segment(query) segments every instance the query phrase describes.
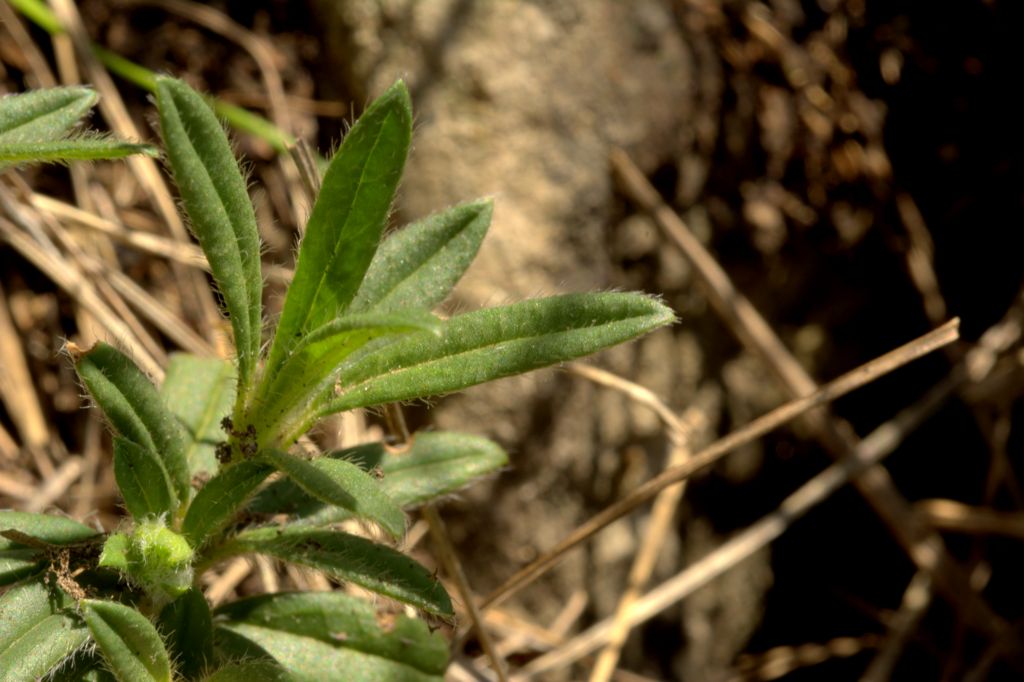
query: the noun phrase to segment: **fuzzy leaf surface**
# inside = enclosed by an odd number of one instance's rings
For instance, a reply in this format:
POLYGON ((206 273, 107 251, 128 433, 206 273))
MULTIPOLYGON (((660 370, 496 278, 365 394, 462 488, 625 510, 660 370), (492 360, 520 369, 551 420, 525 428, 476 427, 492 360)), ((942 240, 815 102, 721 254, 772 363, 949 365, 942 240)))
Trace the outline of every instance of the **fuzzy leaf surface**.
MULTIPOLYGON (((175 661, 175 673, 186 680, 201 679, 203 673, 213 663, 213 631, 211 610, 201 591, 194 587, 163 608, 158 621, 158 628, 164 633, 166 645, 171 659, 175 661)), ((250 678, 250 681, 263 678, 250 678)))
POLYGON ((430 309, 444 300, 474 259, 490 224, 493 211, 493 201, 479 200, 459 205, 402 228, 385 239, 376 253, 350 309, 353 313, 373 310, 379 312, 407 309, 430 309))
POLYGON ((424 312, 398 313, 348 316, 331 321, 309 333, 293 350, 278 373, 261 384, 255 401, 259 408, 254 420, 258 431, 268 434, 277 434, 284 430, 287 436, 289 416, 301 424, 317 406, 311 404, 333 386, 338 365, 348 357, 374 339, 417 331, 436 333, 440 328, 440 320, 424 312), (287 426, 280 426, 283 420, 287 426))
MULTIPOLYGON (((378 467, 383 477, 378 483, 384 492, 400 507, 407 508, 456 492, 481 477, 495 472, 508 464, 507 454, 494 442, 480 436, 451 432, 420 432, 415 435, 409 448, 401 453, 388 453, 380 443, 374 443, 329 453, 325 457, 358 463, 361 468, 368 470, 378 467)), ((351 517, 349 511, 327 505, 312 497, 289 479, 282 479, 269 485, 254 498, 248 509, 256 513, 285 513, 295 517, 291 524, 310 527, 330 525, 351 517)))
POLYGON ((120 682, 169 682, 171 678, 169 657, 159 634, 151 622, 137 610, 116 602, 93 600, 89 599, 82 602, 83 615, 89 631, 100 650, 110 670, 120 682))
POLYGON ((259 240, 254 211, 242 176, 223 128, 205 99, 183 82, 160 76, 156 82, 157 104, 168 158, 193 230, 210 264, 212 274, 222 295, 235 337, 239 371, 238 379, 241 395, 247 395, 255 374, 261 343, 262 317, 262 282, 259 240))
POLYGON ((0 98, 0 148, 22 143, 60 138, 86 115, 98 100, 98 95, 88 87, 72 86, 36 90, 20 94, 8 95, 0 98))
POLYGON ((116 481, 124 499, 125 505, 132 517, 138 519, 148 516, 156 516, 173 511, 176 506, 177 498, 166 470, 160 458, 155 452, 122 437, 114 437, 114 469, 116 481))
POLYGON ((123 158, 134 154, 157 155, 156 149, 150 145, 125 142, 104 135, 79 135, 60 140, 47 140, 6 144, 0 141, 0 166, 34 162, 45 162, 86 161, 123 158))
POLYGON ((234 402, 236 373, 231 362, 215 358, 208 358, 182 353, 171 355, 165 379, 159 390, 164 402, 180 421, 188 433, 185 451, 191 475, 202 474, 211 476, 217 472, 219 465, 215 456, 216 445, 227 437, 221 426, 222 419, 230 414, 234 402))
POLYGON ((305 460, 277 450, 266 451, 266 456, 270 462, 306 493, 323 502, 344 508, 356 516, 377 522, 394 538, 400 538, 405 532, 405 518, 399 506, 387 496, 377 481, 358 466, 345 460, 321 457, 313 460, 305 460))
POLYGON ((379 667, 379 678, 393 679, 389 676, 411 667, 426 674, 443 675, 448 662, 448 645, 440 633, 431 633, 425 622, 399 615, 383 629, 379 623, 375 607, 368 601, 352 597, 340 592, 308 593, 262 595, 237 601, 218 608, 216 614, 220 627, 235 628, 239 625, 248 625, 297 637, 313 639, 337 649, 345 649, 364 654, 379 667))
POLYGON ((674 313, 654 298, 638 293, 595 293, 563 295, 477 311, 454 317, 447 322, 441 335, 412 334, 355 360, 340 372, 341 393, 321 411, 321 416, 350 409, 443 394, 485 382, 578 358, 631 339, 675 321, 674 313))
POLYGON ((91 540, 98 537, 99 533, 93 529, 70 519, 51 515, 9 511, 0 511, 0 585, 6 585, 39 571, 45 566, 43 549, 45 545, 68 545, 91 540))
POLYGON ((178 502, 188 500, 191 492, 189 471, 185 453, 186 433, 174 415, 167 409, 154 386, 129 358, 108 344, 100 342, 77 359, 76 368, 91 395, 120 435, 146 449, 159 454, 170 477, 178 502))
POLYGON ((233 655, 252 656, 256 654, 268 655, 285 670, 293 682, 376 682, 380 680, 391 682, 443 682, 443 675, 428 674, 394 661, 380 658, 347 648, 333 646, 318 640, 247 623, 221 625, 217 632, 220 649, 233 655))
POLYGON ((350 304, 376 251, 404 165, 410 142, 412 117, 409 93, 400 80, 370 105, 345 137, 327 170, 301 245, 293 280, 288 291, 265 371, 272 379, 294 346, 309 332, 340 316, 350 304))
POLYGON ((430 613, 445 615, 452 615, 451 602, 443 587, 419 564, 407 556, 389 547, 339 531, 286 528, 262 528, 242 532, 231 542, 233 553, 262 553, 290 562, 306 565, 320 570, 337 579, 348 581, 372 591, 412 605, 430 613))
MULTIPOLYGON (((12 511, 0 511, 0 531, 14 530, 46 543, 56 545, 65 545, 85 541, 97 537, 100 533, 94 529, 71 519, 54 515, 12 511)), ((18 542, 0 536, 0 549, 20 546, 18 542)))
POLYGON ((275 663, 264 661, 247 661, 243 662, 231 663, 217 670, 203 680, 205 682, 294 682, 294 678, 284 669, 275 663))
POLYGON ((193 548, 198 549, 208 537, 227 523, 253 492, 274 470, 271 465, 251 460, 246 460, 223 469, 207 483, 197 494, 190 505, 182 525, 182 532, 193 548))
POLYGON ((63 609, 69 606, 70 599, 60 591, 50 589, 40 580, 32 580, 15 586, 0 597, 0 669, 4 674, 3 680, 11 682, 34 682, 59 666, 87 640, 88 632, 79 622, 63 613, 63 609))

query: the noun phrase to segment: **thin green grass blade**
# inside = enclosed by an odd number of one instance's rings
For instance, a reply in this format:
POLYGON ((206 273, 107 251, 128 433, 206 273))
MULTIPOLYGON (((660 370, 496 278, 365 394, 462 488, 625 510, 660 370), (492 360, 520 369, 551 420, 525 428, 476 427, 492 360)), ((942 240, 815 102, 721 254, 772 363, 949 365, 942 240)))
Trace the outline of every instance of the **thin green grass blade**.
POLYGON ((271 465, 251 460, 245 460, 222 470, 201 489, 191 503, 182 525, 182 533, 194 549, 200 548, 207 538, 230 521, 255 490, 275 470, 271 465))
POLYGON ((318 679, 331 679, 342 671, 352 675, 346 679, 402 679, 412 671, 435 676, 442 676, 448 664, 448 646, 441 633, 431 633, 425 622, 399 615, 384 628, 379 624, 375 607, 369 602, 337 592, 326 593, 289 593, 259 596, 234 602, 218 609, 216 613, 220 628, 226 628, 243 637, 251 637, 255 645, 274 656, 294 674, 321 675, 318 679), (303 665, 297 665, 296 659, 283 655, 285 643, 314 643, 326 644, 330 648, 314 647, 327 655, 318 665, 312 657, 303 665), (357 662, 356 668, 333 666, 343 655, 343 660, 357 662))
POLYGON ((124 499, 125 505, 132 517, 138 520, 148 516, 157 516, 167 513, 173 513, 177 503, 177 498, 168 474, 160 458, 155 452, 122 437, 114 437, 114 466, 115 478, 124 499))
POLYGON ((288 291, 265 371, 273 377, 297 343, 309 332, 340 316, 347 308, 361 283, 378 245, 403 168, 411 138, 411 105, 406 87, 400 80, 369 106, 347 135, 327 170, 301 245, 294 277, 288 291))
POLYGON ((349 311, 353 313, 373 310, 377 312, 417 308, 430 309, 444 300, 474 259, 490 224, 493 211, 493 201, 479 200, 459 205, 402 228, 385 239, 376 253, 349 311))
POLYGON ((33 682, 59 668, 88 639, 88 631, 75 619, 65 614, 63 610, 70 606, 70 599, 60 591, 48 588, 41 580, 32 580, 13 587, 0 597, 0 669, 3 673, 3 679, 12 682, 33 682))
POLYGON ((321 411, 321 416, 350 409, 443 394, 477 384, 578 358, 631 339, 675 321, 675 314, 653 297, 634 293, 567 294, 469 313, 451 318, 440 335, 412 334, 355 360, 339 373, 340 394, 321 411))
POLYGON ((129 358, 111 346, 101 342, 76 359, 76 368, 91 395, 120 435, 146 449, 159 454, 170 477, 179 501, 187 501, 191 493, 189 470, 184 448, 188 437, 179 422, 164 405, 155 387, 129 358))
POLYGON ((220 290, 234 331, 239 370, 239 393, 244 398, 253 384, 261 343, 262 317, 262 279, 260 261, 260 246, 254 212, 244 181, 221 124, 204 99, 183 82, 160 76, 157 80, 157 102, 168 158, 193 230, 210 263, 212 274, 220 290))
POLYGON ((334 578, 349 582, 431 613, 447 616, 453 614, 450 599, 442 586, 427 570, 410 558, 394 549, 363 538, 338 531, 314 529, 294 529, 287 526, 281 528, 262 528, 240 533, 230 544, 231 553, 258 553, 270 555, 285 561, 306 565, 322 571, 334 578))
POLYGON ((37 90, 24 93, 0 97, 0 149, 12 145, 60 138, 80 121, 98 101, 98 95, 88 87, 73 86, 37 90))
POLYGON ((358 517, 378 522, 395 540, 405 533, 405 517, 398 505, 389 498, 376 480, 353 463, 343 460, 322 457, 314 460, 305 460, 277 450, 267 450, 264 456, 308 494, 319 500, 345 509, 358 517))
POLYGON ((171 354, 165 379, 159 390, 164 402, 181 422, 189 435, 185 451, 191 475, 213 476, 219 467, 215 454, 217 444, 225 440, 226 435, 221 425, 223 418, 230 415, 234 403, 236 374, 232 363, 215 358, 200 357, 183 353, 171 354))
POLYGON ((110 670, 121 682, 171 682, 170 661, 162 640, 152 623, 138 611, 120 603, 87 599, 82 602, 83 617, 110 670))
MULTIPOLYGON (((254 400, 255 411, 251 418, 259 433, 270 436, 288 433, 288 423, 299 421, 319 407, 314 403, 333 387, 337 368, 344 360, 373 340, 418 331, 437 333, 440 328, 440 321, 428 313, 403 311, 399 313, 348 316, 329 322, 308 334, 294 349, 279 371, 272 377, 266 377, 257 390, 254 400)), ((262 442, 267 446, 287 447, 288 442, 262 442)))
MULTIPOLYGON (((175 673, 185 680, 201 679, 203 674, 214 662, 212 614, 203 594, 198 588, 193 588, 163 608, 158 621, 158 627, 164 635, 169 654, 175 662, 175 673)), ((263 678, 250 678, 250 682, 263 678)))

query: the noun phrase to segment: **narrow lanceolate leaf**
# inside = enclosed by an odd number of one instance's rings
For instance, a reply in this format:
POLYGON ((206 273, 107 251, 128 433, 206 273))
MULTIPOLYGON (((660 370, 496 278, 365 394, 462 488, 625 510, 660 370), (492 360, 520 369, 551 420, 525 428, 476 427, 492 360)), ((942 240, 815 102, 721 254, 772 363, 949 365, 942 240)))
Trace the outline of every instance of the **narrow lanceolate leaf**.
POLYGON ((91 395, 120 435, 142 447, 156 453, 160 456, 172 482, 178 501, 186 501, 190 494, 190 476, 184 448, 186 440, 186 434, 177 420, 165 406, 153 385, 129 358, 111 346, 101 342, 76 359, 76 368, 91 395))
POLYGON ((215 358, 206 358, 183 353, 176 353, 171 355, 165 379, 160 388, 160 392, 165 404, 180 421, 188 433, 185 450, 190 472, 193 476, 197 474, 214 475, 219 467, 215 454, 217 444, 225 439, 226 435, 221 425, 222 419, 230 414, 234 402, 236 374, 232 363, 215 358))
POLYGON ((44 140, 6 144, 0 141, 0 165, 34 162, 61 162, 81 160, 85 161, 123 158, 134 154, 157 155, 157 150, 152 145, 124 142, 105 136, 69 137, 62 140, 44 140))
MULTIPOLYGON (((378 485, 399 507, 408 508, 456 492, 479 478, 495 472, 508 464, 507 454, 494 442, 476 435, 448 432, 422 432, 415 435, 409 448, 399 453, 388 453, 379 442, 330 453, 326 457, 358 463, 362 469, 375 469, 381 477, 378 485)), ((255 513, 282 513, 292 515, 294 519, 291 524, 309 527, 324 526, 342 521, 353 516, 348 510, 325 504, 311 496, 286 477, 269 485, 256 496, 248 508, 255 513)))
MULTIPOLYGON (((175 661, 176 674, 185 680, 201 679, 203 672, 209 668, 213 661, 213 637, 212 614, 202 592, 197 588, 193 588, 163 608, 158 621, 159 630, 164 633, 170 657, 175 661)), ((248 682, 254 682, 260 678, 250 678, 248 682)))
POLYGON ((235 514, 257 488, 273 471, 273 467, 261 462, 246 460, 233 465, 219 473, 202 488, 190 505, 182 526, 182 533, 193 547, 198 549, 209 536, 230 521, 235 514))
POLYGON ((120 682, 169 682, 171 678, 169 657, 158 632, 151 622, 137 610, 115 602, 92 600, 83 600, 82 613, 90 632, 110 670, 120 682))
POLYGON ((474 259, 490 224, 493 208, 492 200, 479 200, 456 206, 405 227, 385 239, 376 253, 350 309, 353 313, 373 310, 377 312, 419 308, 430 309, 444 300, 474 259))
POLYGON ((320 412, 324 415, 350 409, 447 393, 488 381, 578 358, 636 337, 674 321, 674 313, 654 298, 638 293, 595 293, 564 295, 482 310, 450 318, 441 335, 412 334, 356 360, 339 373, 340 394, 320 412))
POLYGON ((406 87, 400 80, 369 106, 347 135, 325 174, 320 192, 311 214, 300 250, 293 281, 289 288, 267 365, 267 373, 274 376, 284 359, 305 334, 340 316, 350 304, 376 251, 404 165, 411 137, 411 105, 406 87))
POLYGON ((337 592, 322 592, 263 595, 233 602, 217 609, 218 627, 231 629, 238 635, 249 637, 293 672, 327 675, 317 679, 332 679, 330 661, 347 652, 346 660, 358 660, 360 668, 374 675, 367 678, 354 675, 346 679, 404 679, 402 674, 413 670, 432 675, 443 675, 448 662, 448 646, 441 633, 431 633, 425 622, 402 615, 391 617, 385 627, 379 622, 376 607, 368 601, 337 592), (313 642, 329 645, 327 657, 319 667, 297 666, 295 659, 284 656, 280 644, 287 642, 313 642))
POLYGON ((286 527, 257 529, 240 533, 231 544, 232 553, 260 553, 270 555, 285 561, 306 565, 320 570, 337 579, 347 581, 434 614, 451 615, 452 609, 449 597, 439 582, 424 568, 407 556, 389 547, 374 543, 366 539, 338 531, 311 529, 292 529, 286 527))
MULTIPOLYGON (((94 529, 68 518, 53 515, 11 511, 0 511, 0 531, 14 530, 45 543, 55 545, 68 545, 96 538, 100 533, 94 529)), ((0 537, 0 549, 17 545, 15 541, 0 537)))
POLYGON ((204 99, 183 82, 169 78, 158 78, 156 91, 162 131, 171 167, 194 232, 209 261, 214 278, 222 294, 235 336, 239 368, 239 385, 243 396, 247 395, 255 373, 261 342, 262 316, 262 279, 260 265, 260 246, 254 213, 244 181, 221 124, 204 99))
POLYGON ((88 631, 74 618, 64 613, 71 601, 61 591, 47 587, 42 580, 34 580, 16 585, 0 597, 0 669, 3 673, 3 680, 13 682, 34 682, 60 667, 88 639, 88 631))
POLYGON ((176 506, 177 499, 167 472, 161 459, 155 452, 122 437, 114 437, 114 470, 116 481, 124 499, 125 505, 132 517, 138 519, 148 516, 156 516, 173 511, 176 506))
POLYGON ((267 459, 307 493, 318 500, 344 508, 356 516, 378 522, 393 538, 399 538, 405 532, 405 518, 400 508, 385 494, 376 480, 353 463, 343 460, 322 457, 314 460, 305 460, 277 450, 268 450, 266 454, 267 459))
POLYGON ((60 138, 78 122, 97 103, 98 95, 88 87, 59 87, 0 97, 0 147, 26 142, 60 138))
POLYGON ((508 464, 508 457, 504 450, 491 440, 475 435, 451 432, 417 433, 409 450, 402 453, 386 454, 381 464, 383 489, 402 506, 414 506, 456 492, 479 478, 495 472, 508 464))
POLYGON ((257 392, 254 404, 257 410, 252 417, 259 433, 287 433, 287 426, 281 426, 295 420, 302 421, 303 416, 316 409, 311 403, 333 387, 335 374, 341 362, 374 339, 417 331, 436 333, 440 328, 440 320, 422 311, 401 313, 357 315, 334 320, 313 331, 299 343, 277 373, 263 382, 257 392))

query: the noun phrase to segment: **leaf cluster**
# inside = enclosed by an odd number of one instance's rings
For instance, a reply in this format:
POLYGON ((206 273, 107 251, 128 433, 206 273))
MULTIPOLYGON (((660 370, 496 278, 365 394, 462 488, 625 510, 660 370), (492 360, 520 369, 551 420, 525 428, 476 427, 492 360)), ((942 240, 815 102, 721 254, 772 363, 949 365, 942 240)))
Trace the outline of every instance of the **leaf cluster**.
MULTIPOLYGON (((673 313, 652 297, 631 293, 576 294, 535 300, 440 319, 430 311, 448 295, 475 256, 491 222, 491 201, 464 203, 384 236, 411 139, 412 112, 406 87, 399 81, 374 102, 353 127, 328 166, 299 250, 295 274, 272 334, 264 323, 260 247, 254 211, 224 130, 204 98, 179 80, 158 78, 156 98, 166 155, 193 231, 207 258, 233 332, 236 356, 230 361, 176 354, 159 388, 121 350, 106 344, 72 351, 78 376, 114 430, 114 473, 132 522, 109 536, 67 519, 0 511, 0 584, 15 584, 0 600, 0 667, 12 681, 49 674, 61 679, 172 680, 308 679, 313 680, 440 680, 447 662, 447 644, 422 621, 340 593, 263 595, 210 609, 199 588, 202 572, 233 556, 259 554, 316 569, 337 582, 350 583, 434 617, 452 617, 451 600, 432 572, 390 545, 338 526, 356 518, 395 541, 405 533, 405 510, 437 499, 507 465, 506 453, 485 438, 460 433, 419 433, 400 455, 377 443, 309 457, 293 446, 321 418, 341 411, 433 396, 586 355, 672 322, 673 313)), ((0 147, 34 126, 68 124, 89 101, 65 91, 19 102, 32 115, 0 117, 0 147)))

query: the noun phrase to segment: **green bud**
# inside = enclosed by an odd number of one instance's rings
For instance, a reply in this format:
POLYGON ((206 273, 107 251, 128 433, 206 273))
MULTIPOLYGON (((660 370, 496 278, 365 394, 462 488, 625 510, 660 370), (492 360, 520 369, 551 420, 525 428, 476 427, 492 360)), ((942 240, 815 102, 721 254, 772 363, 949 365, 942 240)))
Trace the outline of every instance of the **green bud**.
POLYGON ((119 569, 132 582, 140 586, 157 603, 169 602, 191 588, 193 577, 192 561, 194 552, 185 538, 167 527, 162 519, 147 519, 137 524, 130 534, 120 533, 112 534, 105 544, 98 565, 119 569))

